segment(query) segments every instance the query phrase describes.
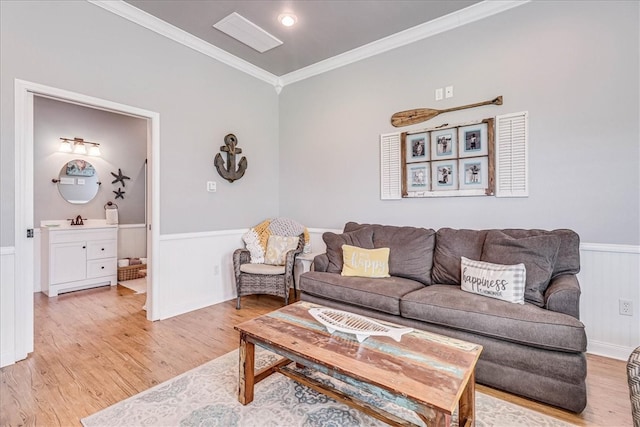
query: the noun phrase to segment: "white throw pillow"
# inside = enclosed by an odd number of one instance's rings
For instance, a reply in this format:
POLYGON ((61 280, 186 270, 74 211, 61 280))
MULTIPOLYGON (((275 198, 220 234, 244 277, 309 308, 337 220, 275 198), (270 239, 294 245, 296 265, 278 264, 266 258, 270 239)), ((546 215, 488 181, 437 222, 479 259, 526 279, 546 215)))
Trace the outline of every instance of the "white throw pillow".
POLYGON ((525 265, 523 263, 512 265, 503 265, 471 260, 461 256, 461 284, 462 290, 514 303, 524 304, 524 298, 526 275, 525 265))
POLYGON ((288 251, 297 249, 300 239, 298 236, 290 236, 292 237, 270 235, 268 239, 267 247, 264 259, 264 264, 279 265, 284 265, 286 260, 286 255, 288 251))

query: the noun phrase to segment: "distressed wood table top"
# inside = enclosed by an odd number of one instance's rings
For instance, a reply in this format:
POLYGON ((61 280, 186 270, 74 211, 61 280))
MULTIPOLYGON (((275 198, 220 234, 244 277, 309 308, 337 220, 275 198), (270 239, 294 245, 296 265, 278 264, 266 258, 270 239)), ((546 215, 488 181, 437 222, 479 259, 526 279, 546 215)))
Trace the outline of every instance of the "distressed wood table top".
POLYGON ((360 344, 354 335, 338 332, 331 334, 309 314, 308 309, 319 305, 299 302, 235 326, 244 338, 266 348, 280 349, 316 365, 327 367, 334 372, 371 385, 428 406, 444 414, 451 414, 456 408, 469 382, 474 382, 474 368, 483 348, 479 345, 419 330, 403 335, 399 343, 388 337, 371 336, 360 344))

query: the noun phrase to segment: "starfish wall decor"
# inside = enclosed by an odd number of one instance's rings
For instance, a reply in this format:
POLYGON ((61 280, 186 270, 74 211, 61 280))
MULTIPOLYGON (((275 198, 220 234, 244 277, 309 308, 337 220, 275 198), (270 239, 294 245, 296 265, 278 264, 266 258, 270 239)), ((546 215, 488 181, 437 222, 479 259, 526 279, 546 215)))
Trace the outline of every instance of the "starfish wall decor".
POLYGON ((123 187, 125 187, 125 179, 129 180, 131 178, 122 174, 120 167, 118 170, 118 174, 116 174, 113 172, 110 173, 116 178, 116 179, 112 181, 112 184, 114 184, 118 182, 121 182, 123 187))
POLYGON ((121 188, 120 188, 117 189, 119 190, 113 192, 116 196, 115 195, 115 199, 122 198, 120 199, 124 199, 125 190, 124 192, 121 188))

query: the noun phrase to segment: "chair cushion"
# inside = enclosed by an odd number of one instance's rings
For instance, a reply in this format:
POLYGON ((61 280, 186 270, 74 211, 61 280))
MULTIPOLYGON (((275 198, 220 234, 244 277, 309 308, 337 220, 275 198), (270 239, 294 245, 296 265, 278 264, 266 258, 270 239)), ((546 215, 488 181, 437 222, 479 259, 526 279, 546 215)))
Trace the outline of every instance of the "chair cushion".
POLYGON ((296 250, 300 242, 300 237, 296 236, 283 236, 269 235, 264 261, 265 264, 278 265, 284 265, 286 260, 286 253, 292 250, 296 250))
POLYGON ((571 352, 586 352, 586 336, 583 323, 571 316, 543 309, 532 304, 519 305, 491 298, 483 298, 471 293, 464 292, 460 288, 448 285, 432 285, 408 294, 401 299, 400 308, 403 317, 452 328, 539 348, 571 352))
POLYGON ((285 274, 285 266, 274 265, 264 264, 257 264, 245 263, 240 266, 240 271, 244 273, 252 274, 271 275, 281 275, 285 274))

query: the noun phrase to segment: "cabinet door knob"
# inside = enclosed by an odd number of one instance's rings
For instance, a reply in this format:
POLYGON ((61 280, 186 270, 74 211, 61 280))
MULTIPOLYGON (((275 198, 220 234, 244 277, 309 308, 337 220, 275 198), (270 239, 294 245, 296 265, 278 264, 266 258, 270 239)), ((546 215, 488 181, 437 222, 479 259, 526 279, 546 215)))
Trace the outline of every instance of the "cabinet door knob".
POLYGON ((102 266, 101 265, 101 269, 104 269, 106 267, 102 266))
POLYGON ((101 248, 101 251, 104 251, 105 249, 106 248, 101 248))
POLYGON ((83 249, 87 248, 85 247, 87 246, 82 246, 83 249))

